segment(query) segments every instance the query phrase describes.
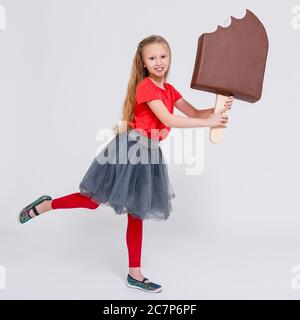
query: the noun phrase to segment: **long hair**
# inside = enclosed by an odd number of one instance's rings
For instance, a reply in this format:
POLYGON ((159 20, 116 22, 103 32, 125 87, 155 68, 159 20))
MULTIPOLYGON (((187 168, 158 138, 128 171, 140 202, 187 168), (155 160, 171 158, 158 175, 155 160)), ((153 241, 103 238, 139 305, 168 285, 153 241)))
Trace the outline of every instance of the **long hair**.
POLYGON ((127 88, 127 93, 123 105, 121 113, 121 121, 116 125, 112 128, 115 134, 120 134, 129 130, 131 130, 130 123, 133 119, 135 102, 135 95, 137 84, 142 80, 149 75, 149 73, 146 67, 143 67, 143 48, 149 44, 158 43, 164 44, 168 49, 170 56, 170 62, 169 67, 165 75, 166 80, 169 73, 171 62, 171 50, 169 45, 167 41, 162 37, 158 35, 150 35, 142 40, 138 45, 136 52, 134 56, 132 66, 131 73, 127 88))

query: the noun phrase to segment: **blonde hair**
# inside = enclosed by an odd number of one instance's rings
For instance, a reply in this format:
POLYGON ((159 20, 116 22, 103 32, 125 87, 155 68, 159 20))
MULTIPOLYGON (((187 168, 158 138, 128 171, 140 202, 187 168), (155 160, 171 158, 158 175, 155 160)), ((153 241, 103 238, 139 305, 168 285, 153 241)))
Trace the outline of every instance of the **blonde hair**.
MULTIPOLYGON (((135 99, 135 95, 137 84, 142 80, 149 75, 147 68, 143 66, 143 48, 149 44, 158 43, 164 44, 167 47, 170 54, 170 63, 171 65, 171 50, 169 45, 167 41, 162 37, 158 35, 151 35, 141 40, 139 43, 135 54, 133 60, 130 78, 128 82, 127 93, 124 101, 123 106, 121 113, 121 119, 119 123, 112 128, 115 134, 120 134, 127 131, 132 129, 130 126, 129 122, 133 120, 134 113, 135 99)), ((165 80, 167 78, 170 68, 170 66, 165 74, 165 80)))

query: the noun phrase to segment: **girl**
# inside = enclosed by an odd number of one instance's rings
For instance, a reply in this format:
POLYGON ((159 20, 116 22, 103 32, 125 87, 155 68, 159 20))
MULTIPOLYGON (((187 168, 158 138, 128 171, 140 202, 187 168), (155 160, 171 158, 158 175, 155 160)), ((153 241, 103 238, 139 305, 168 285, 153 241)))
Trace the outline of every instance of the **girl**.
POLYGON ((170 69, 171 59, 171 51, 168 43, 162 36, 152 35, 142 40, 139 44, 134 57, 131 74, 128 85, 128 90, 122 110, 122 121, 114 129, 115 136, 95 158, 83 178, 79 186, 80 191, 54 199, 47 195, 43 195, 23 209, 19 215, 19 222, 24 223, 37 216, 53 209, 84 208, 94 210, 100 205, 108 205, 119 215, 127 213, 127 222, 126 241, 128 250, 129 270, 126 283, 129 287, 151 292, 162 292, 162 286, 148 280, 141 271, 141 260, 143 221, 148 219, 167 220, 172 209, 170 200, 176 197, 168 177, 168 171, 160 146, 160 141, 166 137, 172 127, 182 128, 201 127, 226 127, 228 116, 222 113, 231 108, 233 97, 229 97, 223 110, 213 114, 214 108, 198 110, 188 103, 176 89, 166 81, 170 69), (187 116, 179 116, 173 114, 174 105, 187 116))

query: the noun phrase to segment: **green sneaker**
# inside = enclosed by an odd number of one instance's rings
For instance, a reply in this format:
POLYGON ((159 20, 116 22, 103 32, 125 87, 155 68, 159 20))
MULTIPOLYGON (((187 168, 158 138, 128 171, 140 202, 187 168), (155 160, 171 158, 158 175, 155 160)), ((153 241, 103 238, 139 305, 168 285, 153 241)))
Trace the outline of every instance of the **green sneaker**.
POLYGON ((18 216, 18 222, 22 224, 28 221, 34 217, 32 217, 29 215, 29 211, 32 209, 34 212, 36 216, 40 214, 39 213, 36 208, 37 205, 45 201, 46 200, 52 200, 52 198, 51 197, 47 195, 43 195, 33 202, 27 206, 22 210, 18 216))
POLYGON ((151 282, 144 282, 149 279, 148 278, 144 278, 143 281, 140 281, 135 279, 128 274, 126 283, 128 287, 133 288, 139 289, 144 291, 156 293, 161 292, 163 289, 161 285, 151 282))

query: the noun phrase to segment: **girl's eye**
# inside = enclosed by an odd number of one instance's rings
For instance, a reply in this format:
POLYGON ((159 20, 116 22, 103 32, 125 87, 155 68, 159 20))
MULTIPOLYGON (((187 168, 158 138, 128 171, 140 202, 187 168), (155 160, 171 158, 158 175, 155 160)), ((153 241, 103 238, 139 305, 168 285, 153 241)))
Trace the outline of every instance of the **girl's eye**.
MULTIPOLYGON (((161 57, 163 57, 163 58, 167 56, 165 55, 161 57)), ((153 59, 153 57, 152 57, 149 59, 153 59)))

